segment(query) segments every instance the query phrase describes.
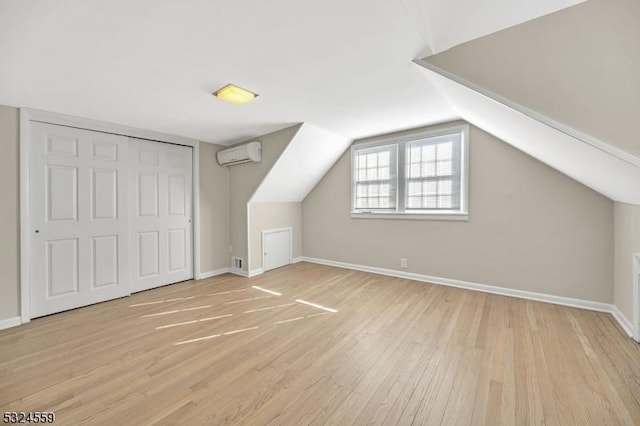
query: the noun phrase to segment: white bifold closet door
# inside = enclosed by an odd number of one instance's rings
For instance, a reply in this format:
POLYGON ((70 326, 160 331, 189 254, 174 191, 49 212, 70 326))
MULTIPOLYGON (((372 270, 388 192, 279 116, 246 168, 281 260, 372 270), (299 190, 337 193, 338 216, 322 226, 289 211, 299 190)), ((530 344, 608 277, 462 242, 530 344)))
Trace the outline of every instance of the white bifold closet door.
POLYGON ((31 317, 37 317, 124 296, 129 294, 129 264, 128 145, 130 139, 126 137, 40 123, 32 123, 30 147, 30 253, 30 293, 31 317))
POLYGON ((130 179, 131 194, 130 203, 133 207, 133 214, 131 226, 131 259, 133 264, 131 270, 131 293, 193 278, 192 244, 192 148, 183 146, 132 139, 130 156, 131 160, 130 179))
POLYGON ((192 227, 192 148, 63 126, 32 122, 30 126, 29 168, 30 244, 29 273, 31 318, 42 316, 124 296, 134 292, 193 278, 192 227))

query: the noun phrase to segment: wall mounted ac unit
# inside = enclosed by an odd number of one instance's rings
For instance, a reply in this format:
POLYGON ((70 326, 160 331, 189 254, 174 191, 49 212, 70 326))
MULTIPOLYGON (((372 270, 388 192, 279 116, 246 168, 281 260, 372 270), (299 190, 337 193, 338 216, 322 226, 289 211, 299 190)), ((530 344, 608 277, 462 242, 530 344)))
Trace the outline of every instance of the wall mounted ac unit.
POLYGON ((261 162, 261 141, 253 141, 240 145, 234 146, 224 150, 219 151, 217 154, 218 163, 223 166, 230 166, 252 162, 261 162))

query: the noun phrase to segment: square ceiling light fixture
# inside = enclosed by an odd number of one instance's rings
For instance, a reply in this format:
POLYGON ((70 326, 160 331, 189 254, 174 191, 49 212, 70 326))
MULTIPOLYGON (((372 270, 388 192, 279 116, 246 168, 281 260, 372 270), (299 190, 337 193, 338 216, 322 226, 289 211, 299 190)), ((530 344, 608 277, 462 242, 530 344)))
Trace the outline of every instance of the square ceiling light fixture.
POLYGON ((257 94, 232 84, 228 84, 212 94, 222 100, 238 105, 246 103, 254 99, 258 96, 257 94))

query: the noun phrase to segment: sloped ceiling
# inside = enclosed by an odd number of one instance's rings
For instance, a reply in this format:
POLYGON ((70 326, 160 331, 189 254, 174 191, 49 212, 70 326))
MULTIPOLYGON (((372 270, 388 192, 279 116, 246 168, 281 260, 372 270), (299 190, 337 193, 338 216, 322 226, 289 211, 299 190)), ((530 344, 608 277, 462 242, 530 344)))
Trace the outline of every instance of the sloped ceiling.
POLYGON ((462 42, 574 4, 576 0, 492 0, 478 3, 471 0, 372 0, 303 2, 291 0, 253 0, 233 1, 211 0, 59 0, 3 0, 0 4, 0 104, 30 107, 194 138, 205 141, 227 144, 274 131, 299 122, 308 122, 353 139, 455 118, 454 114, 432 86, 428 85, 410 61, 425 52, 436 52, 462 42), (260 93, 256 101, 241 107, 220 102, 210 94, 229 81, 260 93))
POLYGON ((304 123, 297 132, 256 190, 249 202, 301 202, 338 159, 351 143, 350 139, 327 131, 314 125, 304 123))
POLYGON ((640 108, 640 3, 636 0, 589 0, 578 5, 460 45, 418 62, 430 70, 425 72, 429 86, 436 85, 456 114, 614 200, 638 204, 640 149, 636 122, 640 108))
POLYGON ((415 61, 422 69, 430 84, 434 85, 449 102, 451 107, 465 120, 469 122, 613 200, 633 204, 640 204, 640 174, 640 159, 603 142, 590 137, 508 100, 500 97, 487 90, 465 81, 425 61, 415 61))
POLYGON ((504 29, 585 1, 586 0, 485 0, 481 1, 471 0, 446 1, 440 0, 402 0, 420 32, 426 40, 429 49, 423 53, 421 57, 441 52, 460 44, 504 29))
POLYGON ((428 57, 428 62, 504 97, 541 113, 559 122, 606 142, 640 158, 637 123, 640 103, 640 0, 590 0, 578 5, 466 43, 439 54, 428 57))

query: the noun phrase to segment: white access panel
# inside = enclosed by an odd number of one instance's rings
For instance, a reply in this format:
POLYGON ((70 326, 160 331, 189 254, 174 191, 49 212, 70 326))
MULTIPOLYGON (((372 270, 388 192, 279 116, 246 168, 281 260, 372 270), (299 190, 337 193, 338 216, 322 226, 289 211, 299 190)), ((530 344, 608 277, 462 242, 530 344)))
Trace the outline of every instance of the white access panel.
POLYGON ((263 231, 262 234, 263 261, 263 270, 266 271, 284 266, 290 264, 292 260, 292 228, 284 228, 282 229, 278 229, 263 231))
POLYGON ((124 296, 129 294, 128 279, 129 264, 128 183, 127 174, 128 137, 35 122, 31 124, 30 143, 30 181, 29 192, 31 211, 29 227, 31 250, 29 262, 31 317, 37 317, 124 296))
POLYGON ((131 138, 130 145, 131 166, 130 171, 130 203, 133 209, 131 224, 131 249, 132 257, 131 278, 131 293, 193 278, 192 175, 193 148, 189 147, 131 138))

